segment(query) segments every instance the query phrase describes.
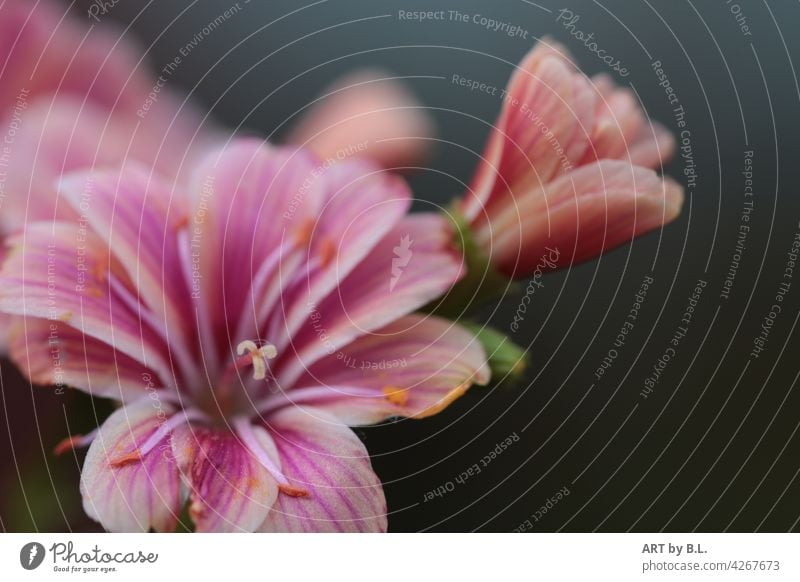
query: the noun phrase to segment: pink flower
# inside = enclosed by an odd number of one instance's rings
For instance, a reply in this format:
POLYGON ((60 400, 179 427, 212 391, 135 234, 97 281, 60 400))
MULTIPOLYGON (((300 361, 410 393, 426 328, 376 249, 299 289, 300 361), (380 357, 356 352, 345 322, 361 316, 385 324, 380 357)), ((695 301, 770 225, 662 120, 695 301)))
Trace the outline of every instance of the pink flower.
POLYGON ((67 14, 67 8, 46 0, 35 2, 7 0, 0 9, 0 76, 4 89, 0 104, 0 128, 6 148, 2 162, 7 171, 1 185, 0 234, 6 234, 20 228, 25 221, 62 218, 71 214, 68 205, 58 203, 56 184, 60 176, 77 169, 123 164, 133 160, 155 168, 166 177, 175 178, 186 163, 208 146, 212 133, 201 114, 152 75, 142 60, 144 51, 119 31, 105 24, 90 28, 67 14))
MULTIPOLYGON (((59 204, 55 186, 60 177, 75 170, 141 163, 173 181, 215 144, 227 137, 194 105, 171 90, 173 71, 164 69, 156 76, 149 71, 144 50, 120 31, 104 23, 91 28, 66 13, 66 8, 49 1, 6 0, 0 9, 0 80, 4 88, 0 101, 0 132, 6 131, 8 150, 0 161, 8 174, 0 183, 0 235, 15 231, 26 221, 70 218, 72 211, 68 204, 59 204)), ((425 151, 433 124, 400 82, 379 71, 361 71, 343 79, 312 104, 291 137, 293 143, 305 144, 322 158, 368 157, 385 166, 405 165, 417 162, 425 151)))
MULTIPOLYGON (((67 7, 48 0, 5 0, 0 8, 0 80, 3 90, 0 100, 0 225, 0 238, 20 229, 28 221, 72 218, 76 216, 69 205, 59 201, 55 185, 61 176, 74 170, 123 164, 135 161, 153 167, 167 178, 175 178, 186 165, 208 148, 214 134, 200 113, 165 87, 158 87, 157 80, 142 62, 143 51, 117 30, 106 25, 91 28, 66 14, 67 7), (158 93, 154 101, 151 95, 157 88, 158 93)), ((0 317, 0 353, 7 351, 7 330, 14 325, 12 318, 0 317)))
MULTIPOLYGON (((0 8, 0 80, 4 89, 0 98, 0 205, 0 237, 13 233, 29 221, 74 219, 76 215, 71 205, 59 199, 56 186, 62 176, 76 170, 141 164, 153 169, 170 181, 184 182, 189 170, 203 154, 226 137, 204 114, 171 90, 171 71, 153 75, 144 60, 144 49, 107 23, 90 28, 66 13, 67 8, 47 0, 6 0, 0 8)), ((431 130, 431 122, 401 85, 384 74, 362 72, 347 79, 311 105, 308 119, 293 133, 293 139, 307 143, 322 158, 370 157, 387 166, 404 165, 418 161, 431 130)), ((6 331, 12 324, 8 317, 0 317, 0 352, 6 351, 6 331)))
MULTIPOLYGON (((387 525, 385 499, 366 450, 349 426, 371 424, 396 416, 420 418, 437 413, 473 384, 489 381, 485 353, 472 334, 450 321, 412 313, 445 293, 462 275, 461 258, 449 248, 451 233, 444 218, 433 214, 407 214, 411 198, 404 181, 362 160, 329 165, 300 150, 275 148, 254 140, 236 140, 195 167, 188 187, 173 187, 140 168, 86 173, 64 179, 59 192, 79 217, 76 221, 34 222, 9 239, 10 248, 0 275, 0 310, 25 317, 12 337, 11 356, 35 384, 67 384, 123 404, 102 424, 88 451, 80 481, 86 512, 110 530, 173 530, 185 502, 197 531, 384 531, 387 525), (397 246, 409 251, 397 263, 397 246)), ((92 436, 73 438, 68 445, 87 444, 92 436)))
POLYGON ((640 109, 632 91, 615 87, 612 80, 603 74, 590 80, 575 68, 565 48, 544 39, 524 59, 510 81, 501 113, 487 144, 482 161, 460 209, 471 227, 476 241, 496 268, 508 276, 523 277, 532 271, 543 255, 558 256, 561 266, 593 257, 673 220, 679 214, 683 199, 683 188, 673 180, 660 177, 654 170, 675 151, 674 139, 661 125, 649 121, 640 109))

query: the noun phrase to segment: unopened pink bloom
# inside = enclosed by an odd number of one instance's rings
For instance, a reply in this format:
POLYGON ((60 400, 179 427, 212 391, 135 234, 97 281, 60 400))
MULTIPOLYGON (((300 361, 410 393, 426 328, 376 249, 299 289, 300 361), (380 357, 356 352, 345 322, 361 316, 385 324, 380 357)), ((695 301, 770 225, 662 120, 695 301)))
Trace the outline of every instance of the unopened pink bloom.
POLYGON ((510 80, 501 113, 490 136, 481 164, 460 207, 478 242, 497 269, 510 276, 522 277, 532 271, 543 255, 558 256, 560 266, 590 258, 672 220, 679 214, 683 199, 682 186, 668 178, 663 178, 654 171, 675 152, 674 138, 662 126, 645 118, 631 90, 615 87, 609 76, 601 75, 590 80, 574 67, 565 49, 545 39, 526 56, 510 80))
MULTIPOLYGON (((93 172, 68 178, 61 183, 61 197, 82 217, 78 220, 34 223, 13 237, 0 276, 0 310, 24 316, 12 339, 11 356, 35 384, 63 383, 123 403, 101 427, 89 449, 80 481, 86 511, 110 530, 173 530, 185 502, 197 531, 384 531, 387 525, 385 499, 366 450, 349 426, 372 424, 394 416, 423 417, 438 412, 473 384, 489 381, 484 350, 470 333, 450 321, 412 313, 445 293, 462 275, 461 258, 451 250, 447 221, 435 214, 407 214, 411 198, 404 181, 362 160, 327 165, 302 150, 275 148, 254 140, 237 140, 195 166, 189 186, 172 188, 150 173, 129 166, 121 172, 93 172), (398 264, 398 246, 408 250, 398 264)), ((83 444, 90 439, 77 437, 70 444, 83 444)))

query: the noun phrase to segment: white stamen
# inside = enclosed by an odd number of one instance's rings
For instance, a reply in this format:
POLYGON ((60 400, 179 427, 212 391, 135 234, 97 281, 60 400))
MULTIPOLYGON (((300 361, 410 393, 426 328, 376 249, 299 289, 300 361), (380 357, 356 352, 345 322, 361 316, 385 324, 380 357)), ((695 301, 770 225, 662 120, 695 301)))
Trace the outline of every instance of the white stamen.
POLYGON ((268 343, 260 347, 250 340, 246 340, 239 343, 237 347, 237 353, 240 357, 246 353, 250 353, 251 363, 253 367, 255 381, 265 379, 267 369, 266 364, 266 360, 275 358, 277 354, 277 350, 274 345, 268 343))

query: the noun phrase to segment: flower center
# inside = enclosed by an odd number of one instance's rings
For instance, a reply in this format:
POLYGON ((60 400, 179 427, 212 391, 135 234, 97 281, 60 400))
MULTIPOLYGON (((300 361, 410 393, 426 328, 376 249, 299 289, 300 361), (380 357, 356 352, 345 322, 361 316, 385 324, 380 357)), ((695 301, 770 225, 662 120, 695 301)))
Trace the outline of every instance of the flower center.
POLYGON ((220 367, 220 373, 216 374, 195 391, 191 398, 194 406, 205 413, 211 422, 227 426, 233 417, 247 414, 251 415, 255 414, 254 401, 262 391, 259 385, 267 380, 268 362, 277 356, 277 350, 273 344, 269 343, 258 344, 250 339, 239 343, 236 347, 235 354, 226 367, 220 367))
POLYGON ((236 371, 252 364, 253 370, 253 378, 256 380, 262 380, 266 377, 267 361, 276 357, 277 351, 274 345, 267 343, 260 347, 250 340, 246 340, 239 343, 237 347, 237 354, 240 356, 234 361, 233 366, 236 371))

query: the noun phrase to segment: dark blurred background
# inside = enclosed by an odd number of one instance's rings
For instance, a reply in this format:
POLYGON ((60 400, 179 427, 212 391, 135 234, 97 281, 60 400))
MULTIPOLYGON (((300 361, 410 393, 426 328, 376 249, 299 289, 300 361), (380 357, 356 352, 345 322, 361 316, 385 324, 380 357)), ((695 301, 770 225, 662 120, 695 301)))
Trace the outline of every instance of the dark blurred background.
MULTIPOLYGON (((473 390, 437 417, 359 429, 387 491, 391 531, 557 531, 783 531, 800 529, 800 390, 795 386, 800 370, 800 334, 793 334, 800 312, 800 280, 792 282, 760 356, 752 358, 753 341, 773 306, 799 220, 800 91, 793 60, 800 58, 800 5, 796 2, 645 0, 574 0, 565 5, 549 0, 358 1, 354 0, 241 2, 242 10, 200 44, 169 80, 209 109, 219 122, 280 140, 303 107, 334 79, 359 66, 376 65, 405 77, 436 120, 439 140, 428 167, 409 176, 417 198, 442 204, 461 192, 498 112, 500 100, 450 83, 453 73, 503 87, 516 64, 540 36, 549 35, 566 44, 587 74, 603 72, 606 66, 555 19, 563 7, 580 16, 577 28, 594 34, 598 45, 622 61, 631 74, 616 81, 633 86, 650 115, 677 133, 674 114, 651 66, 659 60, 684 108, 697 175, 681 217, 669 227, 589 263, 547 276, 514 340, 530 350, 530 366, 522 383, 473 390), (528 30, 527 39, 455 21, 411 22, 398 20, 398 10, 442 10, 484 15, 528 30), (734 254, 743 205, 745 151, 752 151, 754 204, 747 240, 728 300, 719 297, 734 254), (679 325, 693 288, 700 279, 707 282, 688 330, 647 399, 640 394, 679 325), (609 352, 642 283, 647 276, 654 278, 634 329, 601 380, 594 374, 609 352), (481 460, 510 435, 513 443, 483 467, 481 460), (449 492, 425 502, 426 493, 442 487, 449 492), (481 473, 455 480, 477 462, 481 473)), ((50 388, 30 388, 10 364, 2 362, 2 399, 7 430, 0 431, 0 517, 5 530, 97 530, 80 508, 78 481, 80 456, 53 457, 52 446, 67 434, 90 430, 112 410, 109 405, 74 392, 55 396, 50 388)), ((145 44, 154 70, 166 64, 202 27, 233 4, 221 0, 153 2, 118 0, 105 18, 145 44)), ((517 291, 483 312, 483 318, 506 332, 523 292, 517 291)), ((665 170, 686 184, 680 154, 665 170)), ((84 19, 90 2, 77 2, 74 16, 84 19)))

